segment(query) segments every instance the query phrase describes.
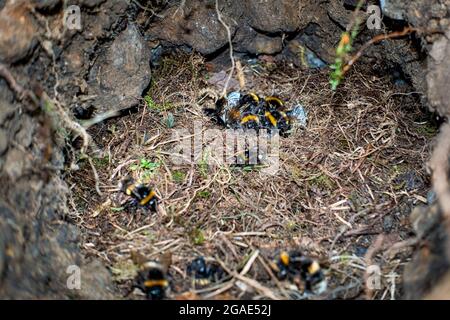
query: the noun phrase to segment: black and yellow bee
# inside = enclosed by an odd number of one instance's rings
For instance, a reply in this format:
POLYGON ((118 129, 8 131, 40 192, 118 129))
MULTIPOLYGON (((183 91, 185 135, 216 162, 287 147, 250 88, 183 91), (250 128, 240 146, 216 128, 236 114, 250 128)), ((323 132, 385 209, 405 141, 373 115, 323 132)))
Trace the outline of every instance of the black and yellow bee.
POLYGON ((154 300, 159 300, 164 299, 169 288, 168 271, 172 261, 172 256, 170 252, 165 254, 160 257, 160 261, 149 261, 140 253, 132 251, 131 254, 132 261, 139 266, 139 270, 132 286, 132 288, 138 288, 146 295, 147 299, 154 300))
POLYGON ((235 106, 230 106, 226 97, 222 97, 217 100, 215 104, 215 108, 209 108, 205 109, 205 113, 211 116, 220 124, 227 127, 232 127, 239 123, 241 117, 241 113, 239 109, 235 106))
POLYGON ((136 182, 131 178, 127 178, 120 183, 120 190, 132 198, 134 203, 140 206, 149 208, 154 211, 156 211, 157 204, 158 200, 155 190, 146 185, 141 184, 136 182))
POLYGON ((294 118, 290 115, 290 111, 287 110, 285 105, 283 101, 279 98, 274 96, 269 96, 264 99, 265 103, 264 114, 264 119, 262 122, 264 127, 270 130, 275 129, 279 130, 281 135, 284 136, 291 130, 294 118))
POLYGON ((239 105, 240 109, 244 112, 253 114, 257 114, 261 104, 261 100, 259 96, 255 93, 251 92, 247 94, 246 94, 241 97, 239 101, 239 105))
POLYGON ((194 287, 203 287, 208 285, 213 282, 221 281, 224 277, 224 272, 222 268, 218 265, 213 263, 207 263, 203 257, 198 257, 189 264, 187 268, 187 274, 192 277, 192 283, 194 287))
POLYGON ((277 110, 280 111, 286 111, 285 105, 283 101, 279 98, 274 96, 269 96, 264 99, 264 100, 269 111, 277 110))
POLYGON ((244 128, 258 128, 259 124, 259 118, 255 113, 258 107, 260 99, 255 93, 250 93, 238 98, 240 99, 230 104, 226 97, 222 97, 216 101, 214 109, 205 109, 206 113, 214 117, 218 123, 229 128, 235 129, 244 128))
POLYGON ((274 96, 269 96, 263 99, 251 92, 242 96, 238 100, 234 99, 230 104, 228 98, 224 97, 217 100, 214 109, 206 109, 205 111, 214 117, 218 123, 226 127, 234 129, 267 129, 270 133, 274 130, 278 130, 282 136, 286 136, 290 132, 295 121, 295 117, 292 110, 287 110, 284 101, 278 97, 274 96))
POLYGON ((154 300, 160 300, 164 298, 166 291, 169 286, 169 282, 166 277, 165 271, 163 266, 157 262, 153 261, 149 261, 144 264, 138 274, 135 280, 134 288, 138 288, 146 294, 147 299, 154 300))
POLYGON ((308 291, 314 291, 314 287, 325 280, 323 272, 318 261, 303 255, 297 251, 293 251, 289 253, 284 251, 279 254, 277 259, 271 263, 272 270, 276 272, 276 276, 281 280, 284 280, 290 277, 294 277, 299 275, 301 279, 305 282, 305 289, 308 291))

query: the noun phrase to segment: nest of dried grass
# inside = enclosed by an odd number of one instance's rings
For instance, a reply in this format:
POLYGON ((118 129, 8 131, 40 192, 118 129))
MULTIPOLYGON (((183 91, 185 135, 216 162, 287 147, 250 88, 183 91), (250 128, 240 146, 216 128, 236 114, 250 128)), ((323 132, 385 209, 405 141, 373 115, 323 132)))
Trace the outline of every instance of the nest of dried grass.
POLYGON ((173 130, 183 128, 193 132, 193 121, 200 121, 204 128, 219 128, 202 110, 210 101, 203 98, 205 89, 214 90, 208 86, 208 66, 200 56, 165 57, 153 76, 153 83, 138 112, 125 117, 108 121, 90 130, 94 141, 103 152, 93 162, 98 172, 102 196, 95 194, 95 180, 87 163, 67 178, 73 193, 74 218, 83 232, 83 247, 87 255, 101 258, 111 269, 119 287, 124 295, 130 287, 137 268, 130 258, 131 251, 138 251, 150 259, 168 251, 172 252, 172 292, 168 298, 246 298, 299 299, 304 297, 291 283, 277 281, 267 263, 282 249, 300 249, 308 255, 318 257, 324 266, 329 288, 320 298, 362 298, 384 299, 401 296, 401 276, 403 267, 410 257, 410 228, 408 220, 410 209, 418 202, 425 202, 429 184, 424 165, 430 154, 429 141, 436 131, 427 114, 421 109, 419 98, 404 88, 394 87, 388 79, 365 74, 356 67, 336 94, 330 90, 326 72, 296 69, 288 66, 269 67, 265 65, 243 67, 248 89, 263 95, 276 94, 292 104, 299 102, 309 111, 309 121, 306 129, 299 129, 286 138, 281 138, 280 169, 273 177, 262 176, 259 170, 238 169, 228 166, 212 166, 203 162, 173 166, 170 160, 170 153, 175 143, 172 136, 173 130), (161 200, 159 213, 129 212, 120 207, 125 197, 117 191, 117 182, 128 174, 154 185, 161 200), (186 274, 187 263, 199 255, 214 259, 223 265, 231 276, 227 281, 198 290, 193 288, 186 274), (368 265, 379 265, 382 279, 378 290, 370 290, 366 285, 368 265))

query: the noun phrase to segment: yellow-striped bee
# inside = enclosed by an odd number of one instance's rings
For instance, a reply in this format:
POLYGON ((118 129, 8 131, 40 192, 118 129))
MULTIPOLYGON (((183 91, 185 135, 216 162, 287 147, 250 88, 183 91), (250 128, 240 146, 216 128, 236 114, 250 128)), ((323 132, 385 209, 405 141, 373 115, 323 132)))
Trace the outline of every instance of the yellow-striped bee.
POLYGON ((325 278, 322 270, 318 261, 309 257, 303 255, 297 251, 293 251, 289 253, 284 251, 279 254, 277 259, 271 264, 272 269, 276 272, 277 277, 281 280, 284 280, 290 277, 294 277, 300 275, 301 279, 305 282, 305 287, 307 291, 315 291, 314 288, 319 284, 324 282, 325 278))
POLYGON ((265 104, 264 113, 264 119, 263 124, 265 128, 271 129, 275 129, 279 130, 281 135, 284 136, 291 130, 293 118, 289 115, 290 111, 287 111, 284 102, 280 98, 273 96, 269 96, 264 99, 265 104))
POLYGON ((239 105, 240 111, 241 109, 244 113, 253 114, 257 114, 259 109, 261 105, 261 100, 258 95, 252 92, 249 93, 245 95, 244 95, 240 98, 239 105))
POLYGON ((207 109, 204 111, 215 117, 218 123, 226 127, 234 129, 267 129, 271 132, 278 129, 282 136, 286 136, 291 130, 296 117, 292 110, 287 110, 283 100, 275 96, 269 96, 263 99, 256 94, 251 92, 241 96, 239 92, 234 92, 226 97, 222 97, 216 101, 215 109, 207 109))
POLYGON ((144 264, 138 274, 135 280, 135 284, 133 287, 139 288, 141 290, 146 294, 147 299, 154 300, 160 300, 165 297, 165 293, 169 285, 163 266, 157 262, 153 261, 149 261, 144 264))
POLYGON ((260 125, 260 119, 257 115, 253 114, 245 114, 240 120, 240 124, 243 128, 250 129, 259 129, 260 125))
POLYGON ((213 116, 219 124, 223 125, 229 128, 237 129, 243 127, 257 128, 259 124, 259 117, 252 113, 258 108, 258 105, 261 99, 254 93, 250 93, 242 96, 238 93, 234 92, 227 97, 221 97, 216 101, 214 109, 205 109, 206 113, 213 116))
POLYGON ((274 96, 269 96, 264 99, 264 100, 266 103, 269 110, 272 110, 285 111, 285 105, 283 101, 279 98, 274 96))
POLYGON ((148 186, 139 183, 135 183, 133 179, 127 178, 120 183, 120 190, 132 198, 134 203, 138 205, 143 207, 147 207, 156 212, 156 208, 158 199, 154 190, 148 186))
POLYGON ((224 273, 221 267, 216 264, 211 263, 207 263, 203 257, 198 257, 189 264, 187 268, 187 274, 192 277, 192 282, 194 287, 203 287, 208 285, 213 282, 218 282, 224 278, 224 273))
POLYGON ((172 261, 172 256, 170 252, 166 253, 160 257, 160 262, 151 260, 149 261, 140 253, 132 251, 131 256, 133 262, 139 265, 139 270, 132 286, 132 288, 137 288, 146 294, 147 299, 154 300, 160 300, 164 298, 169 287, 169 282, 167 273, 172 261))

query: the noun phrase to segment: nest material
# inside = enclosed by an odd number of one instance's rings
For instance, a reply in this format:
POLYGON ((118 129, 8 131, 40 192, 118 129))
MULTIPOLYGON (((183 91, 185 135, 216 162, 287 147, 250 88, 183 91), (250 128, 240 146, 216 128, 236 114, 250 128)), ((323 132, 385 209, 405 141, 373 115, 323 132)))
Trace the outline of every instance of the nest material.
POLYGON ((130 287, 134 274, 129 252, 138 251, 150 259, 168 251, 173 252, 173 262, 170 268, 173 289, 169 297, 212 298, 244 298, 305 299, 298 285, 278 280, 267 266, 280 250, 301 249, 304 253, 320 258, 329 286, 322 298, 354 298, 364 296, 379 299, 401 296, 401 271, 412 253, 407 246, 397 252, 387 251, 392 245, 408 239, 411 229, 406 220, 412 206, 426 200, 429 184, 423 164, 429 157, 429 142, 437 130, 421 108, 418 97, 393 86, 388 79, 367 75, 356 67, 336 94, 330 90, 327 73, 318 71, 303 71, 287 67, 255 72, 251 67, 245 67, 248 89, 264 95, 278 95, 290 103, 301 102, 309 112, 309 122, 306 130, 298 130, 280 141, 280 168, 275 175, 267 177, 255 168, 236 168, 214 165, 202 158, 190 163, 176 165, 171 162, 171 151, 176 141, 166 121, 170 113, 173 118, 173 129, 184 129, 194 136, 193 122, 201 123, 204 128, 221 128, 202 112, 209 100, 204 98, 208 74, 200 57, 194 56, 166 58, 154 75, 154 83, 147 94, 154 104, 141 107, 139 113, 110 121, 91 129, 92 138, 105 151, 104 156, 94 159, 104 196, 91 195, 95 185, 88 164, 69 178, 73 192, 74 218, 84 232, 83 247, 87 254, 102 258, 111 268, 119 286, 125 293, 130 287), (132 214, 119 207, 123 199, 116 182, 130 174, 138 179, 151 181, 161 201, 157 214, 138 212, 132 214), (230 280, 198 290, 193 289, 186 274, 187 262, 199 255, 214 259, 231 276, 230 280), (369 263, 379 266, 381 276, 379 289, 369 290, 365 285, 369 263), (385 234, 383 241, 375 241, 379 234, 385 234))

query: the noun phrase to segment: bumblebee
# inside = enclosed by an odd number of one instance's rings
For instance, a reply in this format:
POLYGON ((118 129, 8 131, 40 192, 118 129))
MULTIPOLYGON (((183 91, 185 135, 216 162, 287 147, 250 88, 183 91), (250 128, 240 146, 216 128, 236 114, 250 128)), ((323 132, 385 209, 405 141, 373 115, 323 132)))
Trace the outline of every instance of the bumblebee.
POLYGON ((238 105, 234 106, 230 106, 226 97, 222 97, 217 100, 215 104, 215 108, 209 108, 205 109, 205 113, 211 116, 220 124, 224 126, 234 128, 238 126, 241 118, 241 111, 238 105))
POLYGON ((308 257, 304 256, 298 251, 293 251, 289 253, 283 250, 275 261, 271 263, 272 270, 276 272, 277 279, 284 280, 290 277, 295 277, 299 275, 305 284, 305 289, 308 291, 315 291, 315 289, 319 284, 324 283, 325 277, 318 261, 308 257))
POLYGON ((300 263, 301 271, 300 273, 301 277, 305 282, 306 286, 306 290, 311 291, 315 291, 315 287, 319 284, 323 282, 325 278, 322 270, 319 263, 315 260, 307 257, 302 257, 300 263))
POLYGON ((292 127, 291 125, 292 121, 291 118, 286 112, 277 110, 273 110, 271 111, 265 111, 264 116, 264 118, 262 122, 262 127, 266 128, 270 130, 276 129, 280 131, 281 136, 286 136, 289 131, 290 131, 292 127))
POLYGON ((214 109, 209 108, 204 110, 206 113, 213 116, 218 123, 224 126, 235 129, 242 127, 247 128, 258 128, 259 124, 259 117, 254 114, 257 109, 261 99, 254 93, 250 93, 242 96, 238 93, 233 93, 228 97, 221 97, 216 101, 214 109))
POLYGON ((241 118, 240 123, 241 127, 245 128, 246 129, 259 129, 260 125, 260 119, 257 115, 253 114, 247 114, 241 118))
POLYGON ((280 131, 281 136, 286 136, 292 128, 292 125, 295 120, 295 115, 292 110, 287 110, 284 101, 275 96, 269 96, 263 99, 256 94, 251 92, 242 96, 237 92, 233 92, 227 97, 223 97, 217 100, 215 104, 215 109, 207 109, 204 111, 215 117, 216 121, 223 126, 234 129, 253 129, 257 130, 265 128, 271 131, 275 129, 280 131))
POLYGON ((207 263, 203 257, 198 257, 189 264, 187 268, 187 274, 192 277, 192 283, 194 287, 203 287, 208 285, 213 282, 217 282, 224 278, 224 274, 223 269, 219 266, 215 264, 211 263, 207 263))
POLYGON ((250 113, 257 114, 259 109, 260 109, 261 104, 261 100, 258 95, 252 92, 251 92, 247 94, 243 96, 242 96, 239 102, 239 106, 242 111, 246 113, 250 113))
POLYGON ((147 299, 152 300, 160 300, 164 298, 167 290, 169 286, 169 281, 167 280, 166 273, 164 266, 159 263, 155 261, 148 261, 142 265, 140 270, 135 280, 133 287, 139 289, 146 294, 147 299))
POLYGON ((280 98, 273 96, 269 96, 264 99, 267 109, 270 110, 286 111, 286 108, 284 103, 280 98))
POLYGON ((149 208, 153 211, 157 211, 156 210, 158 199, 155 191, 148 186, 142 184, 136 183, 130 177, 120 183, 120 187, 121 191, 132 198, 134 203, 140 206, 149 208))

